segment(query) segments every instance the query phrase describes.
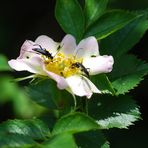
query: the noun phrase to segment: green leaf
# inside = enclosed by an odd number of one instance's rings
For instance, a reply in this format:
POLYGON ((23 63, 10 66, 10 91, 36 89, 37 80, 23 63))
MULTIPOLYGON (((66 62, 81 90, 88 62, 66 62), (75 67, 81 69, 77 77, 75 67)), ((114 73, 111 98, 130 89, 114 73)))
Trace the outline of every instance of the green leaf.
POLYGON ((56 18, 58 22, 62 28, 66 33, 71 34, 78 40, 76 41, 80 41, 84 32, 84 16, 81 8, 77 0, 57 0, 56 4, 55 13, 56 18))
POLYGON ((0 127, 0 131, 1 133, 10 134, 16 134, 20 135, 27 136, 34 139, 44 139, 49 136, 50 136, 50 132, 49 129, 46 124, 42 122, 42 121, 38 119, 23 120, 19 120, 15 119, 17 120, 9 120, 5 122, 2 123, 0 127))
POLYGON ((100 132, 102 131, 98 131, 98 130, 96 131, 91 131, 87 132, 79 133, 75 135, 77 145, 80 147, 85 148, 91 148, 89 147, 98 148, 109 148, 109 144, 102 133, 100 132))
POLYGON ((14 78, 10 77, 11 76, 6 76, 0 75, 0 91, 1 89, 0 98, 0 103, 4 103, 10 101, 12 102, 13 107, 15 115, 17 115, 17 117, 26 118, 30 118, 30 117, 39 115, 39 112, 40 114, 42 110, 43 112, 43 107, 40 106, 31 101, 26 95, 23 89, 21 88, 15 83, 14 78))
POLYGON ((67 92, 64 90, 58 90, 58 89, 54 81, 52 80, 47 79, 45 80, 41 80, 43 81, 36 83, 38 84, 32 84, 26 89, 31 99, 37 103, 41 105, 50 109, 60 109, 68 107, 68 104, 71 104, 73 100, 72 95, 71 95, 67 92), (64 99, 63 97, 64 95, 64 99))
POLYGON ((85 11, 84 9, 85 14, 86 26, 87 27, 94 23, 104 12, 106 8, 106 6, 108 2, 108 0, 85 0, 85 11))
POLYGON ((90 26, 86 32, 85 37, 91 36, 95 36, 98 40, 102 39, 108 36, 118 30, 122 28, 137 17, 137 16, 132 13, 120 10, 115 10, 107 12, 98 19, 94 24, 90 26))
POLYGON ((52 132, 53 135, 64 133, 76 133, 80 132, 87 131, 99 128, 99 127, 93 119, 86 115, 81 113, 75 112, 77 113, 72 113, 68 115, 61 118, 55 125, 52 132))
POLYGON ((89 102, 89 115, 93 117, 102 129, 117 128, 126 128, 131 125, 140 118, 140 113, 138 107, 135 102, 131 97, 127 96, 121 96, 115 97, 104 95, 98 98, 94 98, 93 100, 89 102))
POLYGON ((112 84, 114 88, 115 89, 117 90, 116 95, 123 94, 127 93, 128 92, 139 84, 142 79, 143 81, 143 76, 147 74, 148 72, 148 64, 136 58, 135 56, 131 55, 124 55, 115 60, 115 62, 113 70, 111 74, 112 84))
POLYGON ((92 82, 94 82, 94 84, 98 87, 101 92, 105 94, 109 93, 110 94, 115 95, 116 92, 115 91, 111 83, 106 75, 107 74, 98 74, 100 75, 93 76, 91 79, 92 82))
POLYGON ((45 143, 44 146, 50 148, 76 148, 77 147, 75 143, 74 139, 72 135, 68 133, 63 133, 65 134, 59 134, 55 136, 45 143))
POLYGON ((18 134, 14 134, 8 133, 10 134, 0 134, 0 147, 3 148, 9 148, 13 147, 11 148, 18 147, 22 148, 25 147, 29 147, 37 143, 29 137, 22 135, 18 134))
POLYGON ((3 71, 10 70, 10 67, 9 67, 7 58, 3 55, 0 55, 0 71, 3 71))
POLYGON ((144 34, 148 28, 148 21, 146 16, 145 15, 137 18, 133 21, 126 25, 125 27, 109 36, 101 41, 101 46, 102 52, 100 53, 105 54, 110 54, 114 56, 112 57, 119 57, 121 55, 125 53, 133 47, 141 38, 144 34))

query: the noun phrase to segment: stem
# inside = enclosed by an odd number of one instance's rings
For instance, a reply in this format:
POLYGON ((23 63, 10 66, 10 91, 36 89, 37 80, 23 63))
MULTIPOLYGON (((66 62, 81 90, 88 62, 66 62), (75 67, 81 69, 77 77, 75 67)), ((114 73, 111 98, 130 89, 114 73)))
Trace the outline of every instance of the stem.
POLYGON ((77 101, 75 96, 71 90, 70 89, 66 89, 68 92, 72 94, 74 102, 74 112, 76 109, 77 105, 77 101))
POLYGON ((85 109, 87 116, 88 114, 88 101, 86 97, 85 104, 85 109))
POLYGON ((74 94, 72 94, 74 102, 74 110, 76 110, 77 102, 76 98, 74 94))
POLYGON ((36 76, 34 75, 29 75, 31 76, 27 76, 22 78, 16 78, 15 81, 18 81, 16 82, 21 81, 33 78, 36 76))

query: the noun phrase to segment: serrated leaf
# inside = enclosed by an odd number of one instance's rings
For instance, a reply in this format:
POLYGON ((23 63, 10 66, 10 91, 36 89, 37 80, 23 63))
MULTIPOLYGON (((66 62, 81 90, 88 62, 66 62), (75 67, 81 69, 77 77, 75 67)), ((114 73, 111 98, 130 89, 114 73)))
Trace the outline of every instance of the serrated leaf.
POLYGON ((81 39, 84 32, 84 16, 81 8, 77 0, 57 0, 56 2, 55 15, 58 22, 62 28, 66 33, 71 34, 78 40, 76 41, 80 41, 80 39, 81 39))
POLYGON ((124 55, 116 59, 112 73, 110 73, 111 75, 110 79, 112 79, 112 84, 114 88, 115 90, 116 88, 116 95, 128 93, 127 92, 137 86, 143 78, 142 77, 148 73, 148 64, 136 58, 135 56, 131 55, 124 55))
POLYGON ((98 130, 96 131, 91 131, 87 132, 79 133, 75 135, 77 145, 80 147, 85 148, 91 148, 89 147, 98 148, 109 148, 109 144, 102 133, 100 132, 102 131, 98 131, 98 130))
POLYGON ((132 13, 120 10, 113 10, 115 11, 111 11, 107 12, 103 15, 92 25, 88 28, 86 32, 85 37, 91 36, 95 36, 98 40, 102 39, 108 36, 118 30, 122 28, 137 17, 137 16, 132 13))
POLYGON ((68 108, 67 104, 71 104, 73 100, 72 95, 71 95, 64 90, 58 90, 58 89, 54 81, 52 80, 47 79, 45 80, 44 80, 36 84, 33 84, 28 87, 26 88, 28 89, 26 89, 31 99, 37 103, 41 105, 50 109, 58 109, 63 108, 67 106, 68 108), (64 99, 63 97, 64 95, 64 99))
POLYGON ((15 119, 17 120, 9 120, 5 122, 0 125, 0 130, 2 133, 13 134, 17 134, 30 137, 30 138, 37 139, 44 139, 51 134, 50 133, 50 132, 46 124, 42 122, 42 121, 38 119, 23 120, 19 120, 15 119))
POLYGON ((106 75, 107 74, 98 74, 100 75, 93 76, 91 79, 94 83, 99 89, 103 94, 107 94, 108 93, 114 95, 115 95, 116 92, 115 91, 111 83, 106 75))
POLYGON ((44 147, 53 148, 76 148, 77 146, 74 140, 73 135, 72 135, 68 133, 63 133, 65 134, 59 134, 55 136, 44 144, 44 147))
MULTIPOLYGON (((103 129, 107 129, 115 127, 120 128, 126 128, 131 125, 133 125, 133 121, 134 122, 138 120, 138 117, 128 114, 122 114, 124 113, 118 114, 120 113, 115 113, 114 116, 116 117, 111 117, 106 119, 98 120, 97 122, 102 128, 103 129)), ((133 112, 137 112, 135 111, 139 112, 138 110, 134 110, 133 112)))
POLYGON ((104 12, 106 8, 106 6, 108 2, 108 0, 85 0, 85 10, 84 8, 85 16, 86 24, 86 28, 95 22, 104 12))
POLYGON ((21 148, 25 147, 29 147, 37 143, 32 139, 29 137, 23 135, 17 134, 12 134, 8 133, 10 134, 6 133, 8 134, 0 134, 0 147, 3 148, 9 148, 13 147, 11 148, 17 147, 21 148))
POLYGON ((135 101, 130 98, 132 97, 127 96, 123 96, 113 97, 104 95, 89 102, 89 115, 93 117, 97 122, 102 129, 117 128, 126 128, 131 125, 140 118, 140 113, 138 107, 135 102, 135 101))
POLYGON ((141 38, 144 34, 148 28, 148 21, 146 16, 144 15, 140 16, 142 17, 137 17, 136 19, 125 26, 125 27, 109 36, 106 38, 102 40, 100 45, 102 50, 102 54, 110 54, 114 57, 118 57, 123 54, 125 53, 133 47, 141 38))
POLYGON ((3 55, 0 55, 0 71, 3 71, 10 70, 10 67, 9 67, 7 58, 3 55))
POLYGON ((55 125, 52 132, 53 135, 64 133, 76 133, 86 131, 93 130, 99 128, 99 127, 93 119, 86 115, 81 113, 75 112, 77 113, 72 113, 68 115, 63 117, 60 119, 59 120, 55 125))

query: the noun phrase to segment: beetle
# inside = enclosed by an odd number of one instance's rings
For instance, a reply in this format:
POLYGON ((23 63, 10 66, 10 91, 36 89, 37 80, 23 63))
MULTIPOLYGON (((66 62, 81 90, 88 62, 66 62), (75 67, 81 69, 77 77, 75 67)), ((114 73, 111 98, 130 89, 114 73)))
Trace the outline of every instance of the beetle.
POLYGON ((77 63, 74 63, 70 66, 80 68, 83 73, 85 73, 86 76, 89 77, 89 73, 87 69, 84 65, 79 62, 75 62, 77 63))
MULTIPOLYGON (((44 48, 42 48, 40 44, 39 46, 38 44, 39 48, 32 48, 32 50, 45 56, 51 59, 53 59, 53 57, 51 53, 44 48)), ((37 44, 33 45, 36 46, 36 45, 37 44)))

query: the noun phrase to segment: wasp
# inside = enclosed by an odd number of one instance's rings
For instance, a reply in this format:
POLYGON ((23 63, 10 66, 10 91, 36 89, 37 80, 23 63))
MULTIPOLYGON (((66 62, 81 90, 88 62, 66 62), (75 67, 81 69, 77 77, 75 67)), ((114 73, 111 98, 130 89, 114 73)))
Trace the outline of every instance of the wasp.
POLYGON ((83 73, 88 77, 89 77, 89 73, 87 68, 85 66, 78 62, 75 63, 74 64, 73 62, 72 67, 75 67, 80 68, 83 73))
MULTIPOLYGON (((53 57, 51 53, 44 48, 42 48, 40 44, 39 46, 38 44, 39 48, 32 48, 32 50, 47 57, 51 59, 53 59, 53 57)), ((35 44, 34 46, 36 46, 35 44)))

